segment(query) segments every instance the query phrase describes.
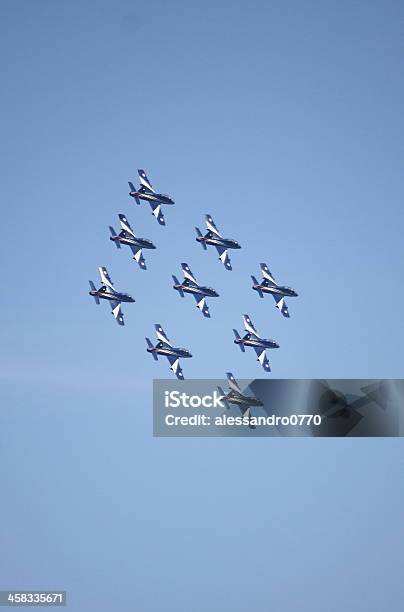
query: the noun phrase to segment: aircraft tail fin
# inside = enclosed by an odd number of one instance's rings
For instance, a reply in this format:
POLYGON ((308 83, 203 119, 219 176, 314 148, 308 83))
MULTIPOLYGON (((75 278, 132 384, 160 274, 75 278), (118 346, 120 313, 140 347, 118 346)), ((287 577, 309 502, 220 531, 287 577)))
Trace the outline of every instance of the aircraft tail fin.
MULTIPOLYGON (((111 239, 118 235, 117 234, 112 226, 109 226, 109 228, 111 235, 111 239)), ((113 241, 118 249, 122 248, 121 247, 120 242, 117 240, 113 240, 113 241)))
MULTIPOLYGON (((255 276, 251 276, 251 278, 253 282, 254 286, 258 286, 259 284, 255 276)), ((264 296, 262 290, 258 288, 254 287, 252 288, 256 288, 257 291, 260 297, 263 298, 264 296)))
MULTIPOLYGON (((154 347, 151 341, 148 337, 145 338, 147 343, 149 349, 155 348, 154 347)), ((154 352, 151 353, 155 361, 156 360, 157 362, 158 358, 158 355, 154 352)))
POLYGON ((128 184, 130 188, 130 195, 134 195, 133 196, 136 201, 137 204, 140 205, 140 201, 138 196, 136 195, 133 194, 135 194, 137 190, 136 189, 132 182, 128 182, 128 184))
MULTIPOLYGON (((202 238, 203 236, 203 235, 198 227, 195 227, 195 228, 197 235, 198 238, 202 238)), ((204 250, 207 250, 207 246, 205 242, 201 240, 200 242, 204 250)))
MULTIPOLYGON (((174 287, 179 293, 182 296, 180 297, 184 297, 184 293, 182 289, 179 287, 174 287)), ((172 279, 173 279, 175 285, 180 285, 180 284, 176 276, 174 275, 172 275, 172 279)))
MULTIPOLYGON (((233 332, 235 336, 236 340, 240 340, 241 338, 237 330, 233 329, 233 332)), ((244 352, 245 352, 245 348, 243 344, 242 343, 238 343, 239 346, 241 351, 244 352)))
MULTIPOLYGON (((89 282, 91 291, 96 291, 96 288, 93 282, 90 280, 89 282)), ((98 297, 99 296, 93 295, 94 301, 95 299, 96 304, 100 304, 100 301, 98 297)))
POLYGON ((220 401, 222 402, 226 409, 230 410, 230 406, 226 399, 225 400, 226 395, 223 390, 222 387, 218 386, 218 390, 221 396, 220 401))

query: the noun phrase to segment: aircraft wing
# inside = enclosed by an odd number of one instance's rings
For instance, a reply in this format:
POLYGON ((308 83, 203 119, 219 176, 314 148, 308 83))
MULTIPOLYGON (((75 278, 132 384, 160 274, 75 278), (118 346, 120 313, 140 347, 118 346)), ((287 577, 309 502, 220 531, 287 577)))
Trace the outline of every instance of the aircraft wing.
POLYGON ((112 309, 112 313, 118 324, 122 326, 124 325, 124 321, 123 314, 121 310, 121 304, 122 303, 117 300, 112 300, 114 301, 110 301, 111 309, 112 309))
POLYGON ((257 359, 260 363, 264 370, 268 371, 269 372, 271 371, 270 364, 269 360, 266 354, 266 350, 264 348, 260 347, 254 347, 254 349, 257 355, 257 359))
POLYGON ((182 370, 179 362, 179 358, 175 356, 167 356, 168 359, 170 363, 170 368, 175 374, 178 379, 183 380, 184 378, 182 370))
POLYGON ((158 340, 168 345, 169 346, 171 346, 171 344, 163 329, 160 324, 155 324, 156 335, 158 340))
POLYGON ((218 230, 215 224, 211 215, 207 214, 206 217, 206 225, 209 231, 215 234, 216 236, 221 237, 221 235, 218 230))
POLYGON ((114 286, 111 280, 107 270, 105 267, 99 267, 99 271, 101 279, 102 284, 108 287, 114 291, 114 286))
POLYGON ((272 285, 277 285, 277 284, 274 277, 268 267, 266 263, 261 263, 260 266, 263 278, 267 281, 272 285))
POLYGON ((290 317, 287 305, 284 297, 279 295, 272 294, 274 299, 276 303, 276 307, 280 310, 282 314, 285 318, 289 318, 290 317))
POLYGON ((120 214, 118 216, 120 221, 120 225, 121 225, 123 231, 127 233, 133 237, 135 237, 135 235, 130 225, 125 216, 126 215, 120 214))
POLYGON ((135 259, 141 269, 146 269, 146 265, 145 260, 142 254, 142 249, 133 245, 130 245, 133 255, 133 259, 135 259))
POLYGON ((143 187, 150 192, 154 193, 154 190, 144 170, 142 169, 138 169, 138 173, 140 182, 143 187))
POLYGON ((228 270, 232 270, 230 259, 228 255, 227 249, 221 246, 216 246, 217 252, 218 250, 220 260, 221 260, 224 265, 228 270))
POLYGON ((186 278, 196 285, 197 285, 197 282, 190 268, 187 263, 181 263, 181 265, 183 272, 184 278, 186 278))
POLYGON ((255 336, 255 337, 259 337, 257 332, 248 314, 244 314, 243 317, 243 321, 245 329, 247 332, 255 336))
POLYGON ((207 306, 205 297, 201 294, 193 294, 195 299, 197 303, 197 308, 201 310, 201 311, 205 317, 210 318, 210 315, 208 306, 207 306))
POLYGON ((226 375, 228 382, 229 388, 238 392, 239 393, 241 393, 241 390, 235 378, 231 372, 227 372, 226 375))
POLYGON ((159 224, 161 225, 165 225, 164 215, 163 214, 161 210, 161 205, 155 202, 149 202, 152 209, 152 213, 156 218, 159 224))

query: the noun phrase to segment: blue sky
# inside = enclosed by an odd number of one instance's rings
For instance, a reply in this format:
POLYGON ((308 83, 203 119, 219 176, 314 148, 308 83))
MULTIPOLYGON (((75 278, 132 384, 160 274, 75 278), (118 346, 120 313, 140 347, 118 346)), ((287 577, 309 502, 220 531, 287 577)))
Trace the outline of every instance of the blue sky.
POLYGON ((165 362, 155 363, 146 352, 144 339, 159 321, 175 344, 189 348, 195 357, 183 363, 185 377, 220 377, 230 368, 240 379, 262 375, 251 352, 241 353, 233 343, 232 327, 241 328, 241 315, 248 312, 261 334, 278 340, 280 349, 271 353, 273 377, 402 377, 404 330, 402 323, 403 208, 403 86, 402 69, 404 9, 401 2, 156 2, 4 2, 1 6, 0 44, 3 61, 1 164, 4 220, 2 241, 3 285, 0 375, 2 398, 0 468, 3 474, 1 583, 4 588, 67 588, 72 610, 184 609, 293 611, 298 608, 358 611, 402 610, 403 593, 397 576, 402 559, 401 440, 156 440, 151 437, 151 386, 153 377, 171 376, 165 362), (127 194, 127 180, 135 180, 137 167, 145 167, 155 187, 174 196, 177 205, 166 210, 167 228, 158 227, 147 206, 136 207, 127 194), (115 325, 106 305, 96 306, 88 295, 88 278, 97 281, 97 266, 106 264, 117 287, 134 295, 137 303, 124 306, 126 328, 115 325), (299 298, 289 301, 291 320, 283 320, 270 299, 260 300, 250 287, 250 274, 258 274, 260 261, 266 261, 278 279, 298 290, 299 298), (233 273, 226 272, 211 249, 205 254, 195 240, 194 229, 209 211, 223 233, 240 241, 243 250, 232 253, 233 273), (118 212, 125 213, 137 233, 154 241, 158 250, 147 253, 148 272, 140 271, 125 248, 118 252, 108 238, 108 225, 116 225, 118 212), (216 288, 221 298, 209 300, 213 319, 204 320, 189 297, 182 300, 170 286, 186 260, 199 280, 216 288))

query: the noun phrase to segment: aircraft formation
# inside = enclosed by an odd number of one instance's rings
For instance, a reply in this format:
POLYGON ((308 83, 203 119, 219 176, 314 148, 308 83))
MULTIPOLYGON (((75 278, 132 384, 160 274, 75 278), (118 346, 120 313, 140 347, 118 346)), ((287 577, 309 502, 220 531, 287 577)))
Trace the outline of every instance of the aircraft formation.
MULTIPOLYGON (((151 240, 137 237, 125 214, 118 214, 121 230, 118 234, 110 225, 110 239, 119 250, 123 246, 128 246, 132 253, 132 257, 143 271, 147 269, 143 251, 157 249, 151 240)), ((187 263, 181 264, 183 278, 181 282, 173 275, 173 288, 183 299, 187 293, 194 297, 197 307, 205 318, 211 318, 207 299, 219 297, 219 293, 213 288, 199 284, 187 263)), ((169 196, 156 192, 143 169, 138 169, 139 185, 138 189, 129 181, 129 196, 133 197, 138 206, 143 202, 149 203, 153 215, 161 226, 166 226, 162 205, 174 205, 175 201, 169 196)), ((259 363, 266 372, 272 371, 266 350, 279 348, 279 344, 274 340, 260 337, 249 316, 245 313, 242 318, 246 334, 240 336, 237 330, 233 330, 235 337, 234 343, 244 352, 247 346, 254 349, 259 363)), ((102 285, 98 290, 90 280, 90 294, 98 305, 102 299, 108 301, 115 319, 120 326, 124 326, 124 319, 121 304, 135 302, 134 298, 128 294, 116 290, 105 267, 98 267, 102 285)), ((228 251, 232 249, 240 249, 241 245, 235 239, 222 237, 210 213, 205 215, 206 233, 202 234, 201 230, 196 226, 196 239, 206 251, 209 244, 216 248, 221 262, 227 271, 231 271, 232 267, 228 251)), ((154 346, 150 339, 146 338, 147 350, 157 362, 159 356, 167 357, 171 369, 179 380, 183 380, 184 376, 179 359, 193 357, 189 350, 173 346, 159 323, 155 327, 157 342, 154 346)), ((259 283, 255 277, 251 276, 253 283, 252 288, 262 299, 266 293, 272 295, 276 307, 286 319, 290 317, 285 297, 298 297, 296 291, 289 287, 278 284, 266 264, 261 262, 262 279, 259 283)), ((227 373, 230 391, 227 395, 222 393, 227 404, 235 404, 239 406, 242 413, 249 415, 249 407, 262 405, 259 399, 244 397, 232 373, 227 373)))

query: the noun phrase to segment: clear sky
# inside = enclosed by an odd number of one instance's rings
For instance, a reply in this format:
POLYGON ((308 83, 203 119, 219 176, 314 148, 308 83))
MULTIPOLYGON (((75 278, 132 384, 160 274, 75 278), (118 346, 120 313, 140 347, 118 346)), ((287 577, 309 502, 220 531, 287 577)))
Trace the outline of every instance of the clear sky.
POLYGON ((403 609, 403 449, 401 440, 152 439, 151 379, 171 375, 165 362, 155 363, 145 350, 144 336, 153 336, 153 324, 159 321, 175 344, 189 348, 195 357, 183 363, 185 377, 220 377, 229 369, 240 379, 263 375, 251 352, 241 353, 233 342, 232 327, 242 328, 241 314, 248 313, 262 335, 276 339, 281 348, 271 353, 272 377, 391 378, 403 376, 403 104, 404 3, 397 1, 231 1, 181 2, 2 0, 0 7, 0 54, 2 61, 1 127, 3 292, 0 355, 1 412, 0 471, 2 475, 0 588, 67 589, 74 612, 186 610, 221 612, 258 611, 397 612, 403 609), (88 295, 88 278, 98 282, 97 266, 106 265, 117 287, 134 295, 137 303, 124 305, 126 327, 118 328, 104 303, 97 307, 88 295), (146 168, 155 187, 175 197, 176 206, 165 209, 167 227, 159 227, 146 204, 137 208, 126 193, 138 167, 146 168), (289 299, 290 321, 282 318, 270 299, 261 300, 251 289, 250 274, 258 275, 260 261, 266 261, 278 280, 297 289, 300 298, 289 299), (118 252, 107 237, 120 212, 125 213, 138 235, 154 240, 158 250, 145 253, 149 270, 141 272, 125 248, 118 252), (209 300, 212 318, 205 321, 189 296, 182 300, 172 289, 171 273, 180 276, 180 263, 186 260, 199 280, 217 289, 221 298, 209 300), (203 226, 205 212, 211 214, 222 233, 239 241, 243 249, 232 253, 233 273, 226 272, 211 248, 205 253, 195 241, 194 225, 203 226))

